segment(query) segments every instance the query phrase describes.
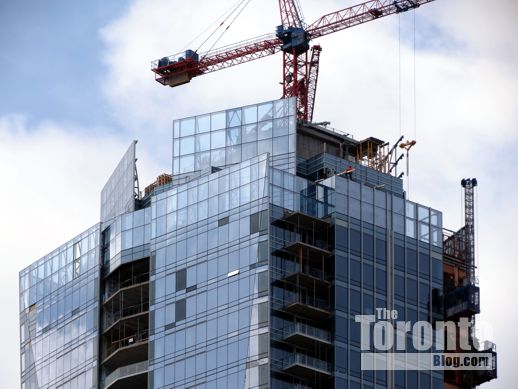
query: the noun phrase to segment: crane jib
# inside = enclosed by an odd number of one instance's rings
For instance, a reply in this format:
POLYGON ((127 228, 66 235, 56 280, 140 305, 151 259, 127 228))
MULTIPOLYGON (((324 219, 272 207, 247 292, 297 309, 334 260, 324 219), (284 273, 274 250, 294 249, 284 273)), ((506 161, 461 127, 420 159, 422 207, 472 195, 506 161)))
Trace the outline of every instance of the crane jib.
POLYGON ((265 57, 283 51, 283 97, 297 96, 298 119, 309 121, 312 119, 318 71, 318 64, 321 48, 316 46, 310 49, 310 40, 387 16, 415 9, 434 0, 373 0, 324 15, 311 24, 305 24, 296 0, 279 0, 279 5, 282 24, 276 28, 276 35, 270 34, 201 54, 189 49, 183 53, 153 61, 151 66, 157 82, 173 87, 188 83, 194 77, 265 57))

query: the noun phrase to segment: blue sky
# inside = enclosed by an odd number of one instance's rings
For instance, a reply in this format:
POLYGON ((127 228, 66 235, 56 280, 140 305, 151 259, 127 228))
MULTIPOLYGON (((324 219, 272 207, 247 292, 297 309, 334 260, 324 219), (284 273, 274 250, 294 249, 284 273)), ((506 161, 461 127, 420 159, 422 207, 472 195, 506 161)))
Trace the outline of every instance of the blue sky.
POLYGON ((62 0, 40 1, 22 1, 1 1, 0 4, 0 82, 3 92, 0 96, 0 114, 4 115, 14 112, 27 112, 31 121, 38 121, 50 118, 61 121, 78 121, 86 125, 113 124, 109 108, 99 104, 100 84, 104 68, 99 53, 104 46, 98 30, 111 21, 129 5, 126 1, 98 1, 78 2, 62 0))
MULTIPOLYGON (((179 0, 77 1, 4 1, 0 2, 0 204, 7 204, 0 219, 0 255, 6 267, 0 272, 1 302, 9 319, 0 321, 1 334, 18 333, 18 271, 98 221, 100 189, 133 139, 138 139, 137 151, 142 187, 171 168, 171 124, 174 119, 280 97, 281 56, 274 56, 194 79, 191 83, 175 89, 159 86, 153 79, 149 61, 177 52, 235 1, 198 0, 195 6, 179 0)), ((325 37, 316 42, 323 46, 315 113, 315 121, 330 120, 332 126, 353 134, 358 139, 372 135, 393 142, 402 134, 417 138, 417 146, 412 150, 410 199, 444 211, 445 226, 454 230, 462 224, 460 178, 475 177, 479 180, 477 217, 482 313, 480 320, 488 321, 495 331, 488 338, 496 341, 499 352, 499 379, 484 388, 513 388, 518 378, 513 361, 518 334, 513 331, 518 313, 502 302, 508 300, 518 266, 518 255, 505 247, 517 237, 518 147, 518 6, 515 0, 476 0, 438 0, 416 10, 417 53, 414 69, 413 13, 401 14, 401 58, 399 54, 398 16, 386 18, 325 37), (414 102, 414 71, 417 96, 414 102), (399 124, 399 93, 402 101, 399 124)), ((276 1, 255 0, 247 8, 221 41, 221 45, 272 32, 279 21, 276 1)), ((19 387, 18 338, 12 335, 0 353, 0 382, 10 388, 19 387)), ((300 0, 307 20, 358 2, 351 0, 300 0)))

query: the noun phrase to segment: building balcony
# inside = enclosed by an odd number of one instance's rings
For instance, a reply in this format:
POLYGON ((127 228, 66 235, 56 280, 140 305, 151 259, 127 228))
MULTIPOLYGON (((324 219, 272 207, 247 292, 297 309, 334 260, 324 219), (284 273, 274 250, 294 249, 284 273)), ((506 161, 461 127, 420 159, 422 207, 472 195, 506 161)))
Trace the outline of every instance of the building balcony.
POLYGON ((319 321, 328 318, 331 314, 331 307, 329 302, 323 299, 322 299, 302 293, 295 293, 284 300, 283 310, 291 314, 314 321, 319 321))
POLYGON ((331 274, 325 271, 311 266, 303 265, 293 262, 291 262, 283 268, 273 268, 271 273, 274 281, 277 285, 282 285, 287 282, 293 285, 312 290, 321 290, 331 286, 331 274))
POLYGON ((103 300, 105 303, 110 299, 117 296, 118 293, 127 291, 127 290, 137 286, 141 286, 149 282, 149 258, 122 265, 107 276, 104 282, 103 300))
MULTIPOLYGON (((117 270, 106 279, 105 286, 106 298, 102 306, 102 339, 101 358, 103 366, 109 371, 148 360, 149 314, 149 263, 147 259, 126 265, 117 270)), ((134 387, 131 385, 126 385, 113 383, 122 387, 134 387)))
POLYGON ((472 285, 466 285, 457 288, 446 294, 444 301, 445 317, 449 319, 461 317, 468 317, 480 313, 480 304, 479 287, 472 285))
POLYGON ((123 389, 127 388, 140 389, 147 389, 148 364, 147 360, 118 368, 106 376, 104 383, 104 389, 123 389))
POLYGON ((299 353, 296 353, 280 361, 280 365, 283 372, 298 377, 306 379, 312 379, 316 376, 331 376, 332 373, 331 364, 323 360, 299 353))
POLYGON ((126 366, 138 362, 144 361, 148 359, 148 343, 149 333, 147 329, 146 330, 142 330, 126 337, 108 343, 105 348, 103 364, 104 365, 112 368, 126 366))
POLYGON ((146 274, 141 274, 135 275, 131 277, 116 284, 112 283, 112 284, 106 286, 107 290, 106 289, 104 297, 103 299, 106 303, 110 298, 114 297, 117 293, 125 291, 135 287, 138 287, 149 283, 149 273, 144 273, 146 274))
POLYGON ((310 349, 314 349, 318 346, 326 347, 331 345, 331 333, 328 331, 314 327, 304 323, 295 323, 284 328, 283 333, 283 340, 298 347, 310 349))
POLYGON ((329 218, 325 219, 321 219, 299 211, 286 211, 283 216, 280 220, 296 226, 300 226, 301 228, 313 230, 323 230, 332 227, 332 224, 329 218))
POLYGON ((104 333, 108 332, 115 325, 122 321, 129 321, 133 319, 137 320, 139 316, 148 315, 149 311, 149 302, 142 302, 137 304, 129 306, 126 306, 119 310, 112 312, 108 312, 105 310, 103 318, 104 318, 103 323, 104 333))
POLYGON ((324 259, 328 257, 332 254, 329 250, 307 243, 300 241, 289 243, 280 250, 286 251, 296 256, 300 259, 324 259))
POLYGON ((285 272, 284 275, 283 280, 302 287, 309 288, 316 290, 323 289, 330 286, 329 277, 328 273, 324 272, 324 271, 306 266, 298 266, 298 268, 291 272, 285 272))

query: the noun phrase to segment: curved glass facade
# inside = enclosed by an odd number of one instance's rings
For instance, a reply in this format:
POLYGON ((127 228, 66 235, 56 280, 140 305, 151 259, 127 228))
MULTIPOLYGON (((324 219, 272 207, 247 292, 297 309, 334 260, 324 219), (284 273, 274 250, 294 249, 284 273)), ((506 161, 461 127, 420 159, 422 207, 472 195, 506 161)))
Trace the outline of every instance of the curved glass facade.
POLYGON ((97 388, 98 351, 99 285, 100 274, 99 245, 100 226, 96 225, 20 272, 20 325, 22 389, 51 388, 97 388))

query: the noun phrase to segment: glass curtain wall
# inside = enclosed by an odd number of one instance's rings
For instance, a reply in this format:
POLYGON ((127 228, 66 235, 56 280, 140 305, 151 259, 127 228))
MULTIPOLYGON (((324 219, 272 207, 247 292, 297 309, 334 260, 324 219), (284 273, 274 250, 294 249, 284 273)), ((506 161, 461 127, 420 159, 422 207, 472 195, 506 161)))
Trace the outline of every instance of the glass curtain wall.
POLYGON ((150 382, 152 388, 187 387, 220 388, 252 388, 267 387, 269 374, 268 353, 269 334, 268 325, 268 227, 262 220, 267 218, 269 169, 268 155, 265 154, 174 188, 153 198, 152 207, 151 307, 150 382))
POLYGON ((203 170, 212 167, 223 167, 242 162, 265 153, 270 153, 271 165, 295 173, 296 123, 296 98, 289 98, 192 117, 173 121, 173 176, 181 175, 203 170))
POLYGON ((20 295, 21 389, 59 388, 97 388, 97 373, 99 298, 99 275, 100 271, 99 250, 99 226, 95 226, 20 272, 20 295))

